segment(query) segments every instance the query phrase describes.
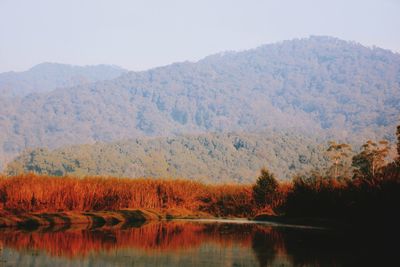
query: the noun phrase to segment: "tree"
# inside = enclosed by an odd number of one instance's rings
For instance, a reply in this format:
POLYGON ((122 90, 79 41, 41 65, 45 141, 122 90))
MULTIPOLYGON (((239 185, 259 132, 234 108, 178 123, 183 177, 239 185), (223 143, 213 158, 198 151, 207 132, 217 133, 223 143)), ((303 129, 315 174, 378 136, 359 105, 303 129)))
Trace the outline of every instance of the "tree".
POLYGON ((261 170, 261 174, 258 178, 255 185, 253 187, 253 197, 257 206, 260 207, 264 207, 268 205, 272 205, 277 195, 278 183, 273 174, 268 171, 268 170, 264 168, 261 170))
POLYGON ((351 146, 348 144, 343 143, 341 144, 334 142, 336 141, 333 141, 329 142, 329 147, 327 150, 329 157, 331 158, 332 164, 331 168, 329 170, 329 174, 332 175, 336 179, 340 176, 346 176, 346 172, 349 168, 350 163, 348 162, 348 158, 352 151, 351 146))
POLYGON ((398 124, 396 133, 397 139, 397 158, 396 160, 399 165, 400 165, 400 124, 399 126, 398 124))
POLYGON ((369 179, 373 179, 376 175, 385 165, 385 160, 388 155, 389 151, 389 143, 385 140, 380 141, 378 144, 370 140, 361 147, 362 151, 358 154, 354 156, 352 160, 352 164, 356 169, 354 175, 356 177, 360 177, 369 179))

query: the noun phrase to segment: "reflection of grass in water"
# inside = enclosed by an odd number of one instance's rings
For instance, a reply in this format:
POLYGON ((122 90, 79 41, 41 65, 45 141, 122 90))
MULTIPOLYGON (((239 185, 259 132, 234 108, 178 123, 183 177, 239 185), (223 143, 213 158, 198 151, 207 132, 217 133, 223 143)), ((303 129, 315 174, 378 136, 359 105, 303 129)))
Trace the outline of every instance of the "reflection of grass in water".
POLYGON ((41 228, 35 231, 4 229, 0 230, 0 241, 7 249, 11 248, 23 254, 36 251, 58 258, 102 261, 111 266, 112 261, 124 265, 130 261, 150 263, 161 266, 177 263, 192 261, 194 266, 208 263, 211 267, 215 262, 222 261, 230 266, 243 266, 254 265, 256 261, 261 266, 281 265, 288 266, 323 266, 344 265, 373 262, 377 262, 382 259, 391 261, 384 252, 385 243, 377 241, 373 244, 366 244, 365 239, 359 239, 348 234, 343 235, 333 232, 308 229, 280 228, 265 225, 249 224, 208 223, 177 221, 150 222, 141 226, 111 225, 87 229, 86 225, 72 225, 69 229, 52 228, 41 228), (368 253, 361 254, 364 248, 368 253))
POLYGON ((226 247, 231 246, 235 244, 242 247, 250 247, 254 227, 250 225, 215 224, 189 223, 182 221, 174 221, 170 222, 151 222, 139 227, 135 227, 124 225, 117 225, 116 227, 108 225, 98 228, 86 229, 84 225, 80 227, 76 225, 66 230, 61 231, 57 228, 53 228, 54 231, 48 228, 41 228, 35 231, 3 229, 0 236, 0 240, 7 246, 20 250, 27 249, 31 249, 44 250, 51 255, 57 256, 74 257, 82 257, 87 255, 92 252, 101 251, 109 251, 124 248, 134 248, 150 252, 159 251, 177 251, 184 249, 196 248, 205 243, 212 243, 226 247))

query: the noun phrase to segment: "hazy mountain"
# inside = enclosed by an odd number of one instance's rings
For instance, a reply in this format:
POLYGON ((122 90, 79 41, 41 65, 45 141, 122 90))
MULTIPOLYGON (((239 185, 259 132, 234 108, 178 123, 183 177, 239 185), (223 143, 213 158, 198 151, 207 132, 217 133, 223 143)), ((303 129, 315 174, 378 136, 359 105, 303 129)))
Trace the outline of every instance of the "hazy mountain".
POLYGON ((147 138, 109 143, 98 143, 91 145, 81 145, 69 146, 50 151, 46 149, 37 149, 25 152, 8 165, 6 173, 12 175, 28 172, 35 172, 40 174, 61 175, 75 175, 79 176, 92 175, 108 175, 120 177, 163 177, 186 178, 207 181, 254 182, 262 167, 267 167, 282 179, 287 179, 300 172, 308 171, 314 168, 325 168, 327 163, 325 151, 327 147, 314 137, 307 137, 292 133, 278 132, 266 132, 257 134, 206 134, 194 136, 181 136, 158 138, 147 138))
POLYGON ((0 73, 0 96, 7 97, 24 96, 31 93, 39 93, 48 92, 58 88, 70 87, 82 84, 86 84, 116 78, 127 71, 117 66, 106 65, 86 66, 75 66, 63 64, 51 63, 43 63, 38 65, 37 65, 26 71, 20 72, 12 72, 0 73))
POLYGON ((83 85, 7 100, 0 100, 0 141, 3 159, 8 159, 28 147, 44 147, 55 148, 63 145, 117 140, 145 136, 168 136, 185 133, 240 131, 252 132, 267 129, 288 129, 312 134, 319 133, 358 140, 393 135, 395 125, 399 123, 400 100, 400 55, 380 48, 368 48, 359 44, 328 37, 313 37, 262 46, 248 51, 217 54, 194 63, 184 62, 140 72, 130 72, 112 80, 83 85))

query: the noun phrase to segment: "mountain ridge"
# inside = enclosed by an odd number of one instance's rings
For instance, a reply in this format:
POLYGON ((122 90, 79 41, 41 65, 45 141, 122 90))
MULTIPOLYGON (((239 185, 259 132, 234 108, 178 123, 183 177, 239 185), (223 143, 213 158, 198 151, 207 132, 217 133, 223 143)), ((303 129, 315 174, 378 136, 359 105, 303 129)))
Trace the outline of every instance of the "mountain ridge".
POLYGON ((0 98, 0 138, 2 162, 8 161, 23 150, 30 147, 47 147, 51 149, 67 145, 99 141, 104 142, 148 136, 167 136, 213 132, 279 130, 303 131, 341 140, 391 139, 400 114, 400 55, 384 49, 372 48, 334 38, 313 37, 265 45, 255 49, 207 57, 196 62, 183 62, 139 72, 127 72, 116 78, 14 99, 11 103, 0 98))
POLYGON ((7 98, 18 97, 23 97, 31 93, 46 93, 58 88, 65 88, 83 84, 96 82, 115 78, 128 71, 114 65, 104 65, 106 64, 80 66, 49 62, 44 62, 31 67, 25 71, 12 71, 0 73, 0 95, 7 98))

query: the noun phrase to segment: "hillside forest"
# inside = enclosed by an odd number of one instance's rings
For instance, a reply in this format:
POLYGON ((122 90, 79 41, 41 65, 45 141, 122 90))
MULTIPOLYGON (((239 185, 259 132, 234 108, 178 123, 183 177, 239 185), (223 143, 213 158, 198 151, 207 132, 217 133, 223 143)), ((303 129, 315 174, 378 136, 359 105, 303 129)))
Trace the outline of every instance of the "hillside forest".
POLYGON ((324 172, 312 171, 307 174, 294 176, 290 182, 281 182, 268 169, 262 169, 257 181, 253 185, 225 184, 208 184, 187 180, 149 179, 132 179, 93 177, 80 178, 68 177, 60 178, 30 174, 0 178, 0 207, 3 214, 26 212, 104 211, 127 209, 148 209, 167 212, 179 210, 180 213, 201 212, 215 216, 254 217, 261 219, 265 216, 278 215, 292 217, 304 217, 332 219, 348 223, 381 224, 397 226, 396 212, 400 194, 400 126, 397 126, 397 156, 392 162, 385 162, 388 152, 388 143, 384 141, 376 142, 369 140, 364 143, 360 152, 351 157, 347 152, 350 147, 346 144, 331 143, 328 149, 332 154, 328 169, 324 172), (351 165, 343 164, 350 158, 351 165))

